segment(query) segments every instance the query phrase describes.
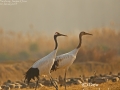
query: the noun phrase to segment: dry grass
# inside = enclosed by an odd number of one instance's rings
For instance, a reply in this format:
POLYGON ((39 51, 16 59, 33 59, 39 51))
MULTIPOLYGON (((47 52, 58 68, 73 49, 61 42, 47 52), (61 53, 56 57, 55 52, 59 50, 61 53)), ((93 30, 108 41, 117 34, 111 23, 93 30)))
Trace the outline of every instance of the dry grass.
MULTIPOLYGON (((0 81, 1 79, 0 84, 1 83, 9 79, 13 81, 19 80, 23 80, 24 76, 24 74, 33 63, 34 62, 47 54, 53 50, 54 46, 53 35, 49 36, 42 34, 38 32, 31 33, 29 32, 25 33, 19 32, 14 32, 10 31, 6 32, 2 29, 0 29, 0 81)), ((96 29, 88 31, 89 32, 93 34, 93 36, 84 36, 83 38, 82 45, 77 56, 77 58, 74 63, 70 68, 67 74, 67 77, 79 77, 79 75, 92 76, 94 71, 97 71, 97 74, 107 74, 111 71, 115 74, 117 74, 120 70, 119 71, 120 65, 120 39, 119 41, 120 35, 120 31, 112 30, 114 29, 104 28, 99 28, 101 29, 96 29)), ((69 38, 59 38, 59 47, 58 54, 68 52, 76 47, 78 43, 78 35, 74 34, 71 37, 68 33, 69 38)), ((55 77, 58 77, 58 75, 63 75, 63 73, 59 70, 55 73, 57 74, 53 73, 51 74, 55 77)), ((79 90, 80 86, 74 86, 70 87, 68 87, 69 89, 67 90, 79 90)), ((118 83, 113 83, 113 88, 116 87, 115 89, 109 89, 112 90, 120 90, 116 88, 120 88, 120 85, 115 86, 114 85, 115 84, 120 84, 118 83)), ((51 90, 54 88, 43 87, 43 88, 47 90, 51 90)), ((101 84, 100 87, 104 87, 105 84, 101 84)), ((110 82, 106 84, 108 85, 112 84, 110 82)), ((84 89, 87 90, 95 90, 93 89, 84 89)), ((107 90, 105 89, 100 89, 103 90, 107 90)), ((99 89, 94 89, 97 90, 99 89)))
MULTIPOLYGON (((42 34, 36 31, 34 33, 26 32, 27 33, 8 31, 6 32, 2 29, 0 29, 0 43, 1 41, 0 48, 0 61, 3 60, 23 60, 34 59, 34 60, 44 56, 52 50, 53 50, 54 46, 53 35, 48 36, 44 34, 42 34)), ((78 54, 76 62, 77 61, 94 61, 107 62, 111 62, 114 60, 118 60, 120 57, 120 39, 119 41, 120 36, 120 32, 112 29, 106 28, 98 29, 87 31, 93 34, 93 36, 83 36, 83 38, 82 45, 78 54)), ((68 34, 68 38, 62 37, 63 38, 59 38, 59 49, 58 54, 64 53, 69 51, 73 49, 77 46, 78 42, 78 35, 77 35, 73 33, 73 35, 68 34), (66 46, 65 44, 66 42, 66 46)))
POLYGON ((109 87, 109 90, 120 90, 120 81, 118 82, 113 82, 109 81, 109 82, 101 84, 100 86, 99 84, 99 87, 105 89, 103 90, 108 90, 109 87))
MULTIPOLYGON (((77 85, 67 86, 67 90, 120 90, 120 81, 118 82, 107 82, 94 87, 93 86, 83 87, 81 86, 83 85, 77 85)), ((53 87, 48 87, 44 86, 38 89, 36 90, 55 90, 55 88, 53 87)), ((24 90, 35 90, 33 89, 27 88, 25 89, 21 89, 24 90)), ((64 87, 59 87, 59 90, 64 90, 64 87)), ((13 88, 12 90, 14 90, 13 88)), ((19 90, 20 90, 20 89, 19 88, 19 90)))
MULTIPOLYGON (((17 81, 24 80, 24 75, 25 73, 30 67, 34 62, 35 61, 28 60, 27 61, 13 62, 8 62, 0 63, 0 83, 4 83, 3 82, 8 80, 17 81)), ((94 74, 94 71, 98 72, 97 73, 97 75, 101 74, 105 75, 103 74, 109 74, 110 71, 114 69, 111 68, 109 67, 111 66, 110 65, 101 63, 85 62, 87 63, 82 63, 78 64, 80 63, 77 64, 75 63, 72 65, 67 73, 67 77, 74 77, 72 78, 79 77, 81 75, 90 76, 94 74), (109 68, 111 69, 108 70, 105 68, 109 68)), ((58 77, 60 74, 63 78, 64 72, 63 70, 59 70, 57 71, 52 73, 52 74, 54 78, 58 78, 58 77)), ((117 74, 118 73, 117 71, 119 71, 119 67, 118 70, 116 71, 115 69, 113 72, 113 74, 117 74)))

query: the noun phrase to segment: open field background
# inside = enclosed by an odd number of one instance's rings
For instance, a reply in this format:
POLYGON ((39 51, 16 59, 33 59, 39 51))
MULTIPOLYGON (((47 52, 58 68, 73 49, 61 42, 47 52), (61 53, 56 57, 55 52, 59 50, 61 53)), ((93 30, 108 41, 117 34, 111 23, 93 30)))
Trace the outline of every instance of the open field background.
MULTIPOLYGON (((49 35, 47 36, 46 34, 35 31, 34 33, 26 32, 27 33, 19 32, 7 31, 7 32, 2 29, 0 29, 0 83, 1 83, 9 79, 13 81, 19 80, 23 80, 24 78, 24 74, 33 63, 37 60, 41 58, 53 50, 54 46, 54 42, 53 38, 54 32, 53 35, 49 35)), ((120 31, 117 31, 113 29, 107 28, 101 28, 97 29, 86 31, 93 34, 93 36, 83 36, 82 46, 81 47, 77 56, 77 58, 73 65, 71 66, 67 75, 67 77, 78 77, 81 75, 89 76, 93 75, 94 71, 96 71, 98 75, 101 74, 107 74, 110 72, 114 73, 112 74, 117 74, 120 70, 120 39, 119 41, 120 35, 120 31)), ((67 33, 68 37, 66 38, 62 37, 58 39, 59 44, 58 55, 63 53, 68 52, 76 47, 78 43, 78 35, 75 34, 77 33, 67 33)), ((58 77, 58 75, 63 75, 63 73, 61 73, 61 70, 56 71, 58 72, 54 72, 57 74, 52 73, 53 77, 58 77)))
MULTIPOLYGON (((81 31, 84 31, 93 34, 93 36, 82 36, 82 44, 76 59, 72 65, 69 69, 67 73, 67 85, 72 85, 67 87, 67 90, 120 90, 120 0, 13 0, 0 0, 0 88, 6 86, 7 87, 12 85, 17 87, 11 90, 18 90, 22 87, 22 90, 35 90, 28 87, 29 86, 23 88, 27 83, 23 83, 24 77, 25 72, 29 69, 34 62, 40 59, 50 53, 54 48, 54 41, 53 36, 55 32, 59 32, 68 35, 68 37, 59 37, 58 40, 59 46, 57 54, 58 55, 68 52, 74 49, 78 44, 78 36, 81 31), (89 84, 94 85, 94 83, 99 84, 98 86, 94 87, 93 86, 89 87, 84 87, 81 85, 86 83, 89 84)), ((45 77, 47 80, 41 78, 40 83, 41 84, 46 86, 40 87, 40 90, 56 90, 49 85, 48 77, 45 77), (47 81, 48 85, 45 84, 47 81)), ((56 72, 52 72, 52 75, 55 80, 58 80, 58 76, 61 75, 63 78, 64 70, 57 70, 56 72)), ((64 87, 60 87, 60 90, 64 90, 64 87)))
MULTIPOLYGON (((108 82, 106 83, 101 84, 98 86, 94 87, 90 86, 92 87, 83 87, 80 85, 75 85, 69 86, 68 85, 67 90, 120 90, 120 82, 116 82, 112 83, 113 82, 108 82)), ((42 86, 44 87, 41 87, 37 90, 56 90, 52 87, 48 87, 42 86)), ((21 89, 23 90, 35 90, 33 89, 28 88, 26 89, 21 89)), ((60 87, 59 90, 64 90, 64 87, 60 87)), ((16 90, 16 89, 12 89, 12 90, 16 90)), ((21 90, 19 89, 17 89, 17 90, 21 90)))
MULTIPOLYGON (((120 90, 120 82, 116 82, 112 83, 113 82, 108 82, 106 83, 101 84, 98 86, 94 87, 90 86, 92 87, 83 87, 80 85, 75 85, 69 86, 68 85, 67 90, 120 90)), ((41 87, 40 90, 56 90, 52 87, 41 87)), ((64 87, 60 87, 59 90, 64 90, 64 87)), ((22 89, 25 90, 34 90, 32 89, 22 89)))

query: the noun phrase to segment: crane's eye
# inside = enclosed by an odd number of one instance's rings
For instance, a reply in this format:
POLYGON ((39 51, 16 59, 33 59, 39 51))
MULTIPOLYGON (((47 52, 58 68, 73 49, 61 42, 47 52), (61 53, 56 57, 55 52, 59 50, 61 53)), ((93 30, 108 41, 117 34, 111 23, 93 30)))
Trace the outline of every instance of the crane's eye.
POLYGON ((83 36, 85 33, 86 32, 83 32, 83 36))
POLYGON ((60 33, 56 32, 55 35, 58 35, 60 33))

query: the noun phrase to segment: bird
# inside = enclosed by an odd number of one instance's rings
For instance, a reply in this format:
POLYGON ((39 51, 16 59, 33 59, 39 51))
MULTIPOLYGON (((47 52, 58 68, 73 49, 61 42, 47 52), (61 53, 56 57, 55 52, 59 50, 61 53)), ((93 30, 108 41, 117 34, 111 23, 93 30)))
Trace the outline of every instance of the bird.
POLYGON ((52 66, 54 63, 57 51, 58 47, 57 37, 60 36, 66 36, 68 35, 61 34, 58 32, 57 31, 54 35, 54 37, 55 47, 53 51, 44 57, 36 61, 28 70, 25 74, 25 77, 24 82, 27 82, 29 85, 30 80, 33 79, 33 80, 37 79, 36 84, 35 90, 36 90, 38 84, 39 78, 40 80, 39 76, 45 75, 49 75, 47 76, 49 77, 51 82, 56 89, 57 90, 58 90, 58 86, 53 84, 55 84, 55 83, 51 75, 50 71, 52 67, 52 66))
POLYGON ((80 31, 79 38, 79 43, 77 47, 71 51, 67 53, 60 55, 56 56, 55 60, 50 72, 56 71, 58 69, 64 69, 65 71, 64 78, 65 86, 65 90, 66 90, 66 74, 69 68, 72 64, 76 58, 78 52, 80 47, 81 47, 82 41, 82 36, 85 35, 92 35, 92 34, 84 32, 83 30, 81 33, 80 31))

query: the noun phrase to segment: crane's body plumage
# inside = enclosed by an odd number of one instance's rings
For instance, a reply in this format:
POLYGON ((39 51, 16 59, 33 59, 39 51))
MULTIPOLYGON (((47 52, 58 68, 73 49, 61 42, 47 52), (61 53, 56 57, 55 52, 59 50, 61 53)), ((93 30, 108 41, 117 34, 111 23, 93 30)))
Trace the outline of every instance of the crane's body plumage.
POLYGON ((31 68, 38 68, 39 70, 39 74, 42 75, 46 75, 50 74, 50 70, 55 60, 56 55, 57 51, 58 50, 53 50, 51 53, 39 60, 34 63, 31 68))
POLYGON ((56 71, 58 69, 65 69, 65 74, 64 78, 65 84, 65 90, 66 90, 66 73, 69 68, 72 64, 76 58, 76 56, 78 52, 82 42, 82 36, 85 35, 93 35, 85 32, 81 32, 79 35, 79 43, 77 47, 71 51, 67 53, 60 55, 55 58, 55 61, 51 69, 51 73, 52 71, 56 71))
MULTIPOLYGON (((75 49, 67 53, 60 55, 58 55, 55 59, 56 62, 58 62, 58 64, 55 69, 57 70, 58 69, 68 69, 72 64, 76 58, 77 53, 79 50, 80 49, 75 49)), ((53 71, 54 71, 54 70, 53 69, 53 71)))
POLYGON ((44 75, 48 75, 49 79, 50 77, 51 82, 56 89, 57 90, 58 90, 58 87, 55 83, 51 75, 50 71, 52 67, 52 66, 54 63, 57 51, 58 46, 57 39, 58 36, 67 36, 62 34, 61 34, 57 32, 54 34, 55 47, 53 51, 44 57, 35 62, 31 67, 26 73, 25 76, 25 80, 23 81, 27 81, 28 85, 31 79, 35 80, 35 76, 37 79, 36 86, 35 90, 36 90, 38 84, 39 78, 39 76, 44 75))

